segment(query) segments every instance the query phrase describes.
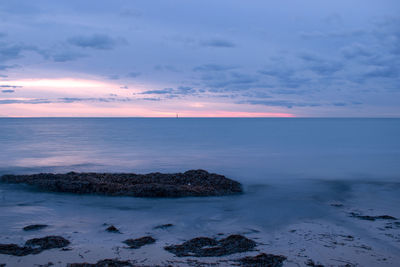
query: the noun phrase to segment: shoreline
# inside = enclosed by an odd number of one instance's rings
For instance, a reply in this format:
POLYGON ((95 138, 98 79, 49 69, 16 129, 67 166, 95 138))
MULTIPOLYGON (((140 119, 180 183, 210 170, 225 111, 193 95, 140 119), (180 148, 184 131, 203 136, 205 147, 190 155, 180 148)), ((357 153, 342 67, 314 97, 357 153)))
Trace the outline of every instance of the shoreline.
MULTIPOLYGON (((286 197, 275 187, 271 186, 262 188, 258 187, 261 192, 251 192, 237 196, 166 199, 142 199, 138 198, 72 195, 53 193, 18 191, 21 196, 14 202, 5 191, 0 191, 10 207, 17 209, 15 220, 3 222, 2 243, 13 243, 21 246, 29 239, 53 235, 62 236, 71 242, 67 250, 57 249, 45 250, 39 254, 20 257, 0 254, 0 264, 5 263, 9 266, 46 266, 50 261, 56 266, 65 266, 70 263, 95 263, 107 259, 129 260, 136 266, 238 266, 238 260, 249 256, 254 257, 263 253, 269 255, 284 256, 283 266, 396 266, 400 259, 400 233, 399 212, 395 205, 391 209, 388 200, 376 198, 374 202, 365 193, 364 184, 350 195, 341 191, 339 196, 331 195, 324 200, 310 199, 311 206, 305 206, 304 215, 300 214, 294 219, 284 213, 287 207, 294 213, 301 205, 297 207, 292 203, 298 203, 303 194, 299 195, 285 187, 286 197), (219 257, 178 257, 163 248, 167 246, 178 245, 197 237, 209 237, 218 240, 239 234, 257 243, 253 251, 235 253, 219 257), (263 200, 260 195, 268 197, 270 204, 261 209, 268 213, 262 221, 255 220, 259 215, 250 213, 246 208, 263 200), (149 235, 156 241, 136 249, 129 249, 124 240, 141 238, 149 235), (22 229, 30 224, 47 224, 48 226, 38 230, 28 231, 22 229), (319 216, 308 216, 307 209, 319 213, 318 207, 326 211, 319 216), (275 196, 280 206, 276 213, 273 209, 275 196), (120 233, 106 231, 113 224, 120 233), (21 202, 23 196, 37 200, 21 202), (290 196, 295 202, 281 203, 290 196), (60 219, 55 219, 53 212, 59 213, 60 219), (237 214, 237 209, 242 209, 242 215, 237 214), (33 215, 40 211, 44 216, 33 215), (3 231, 10 226, 10 231, 3 231)), ((381 188, 367 184, 372 189, 378 192, 387 192, 387 187, 381 188)), ((318 188, 319 196, 323 195, 322 191, 318 188)))

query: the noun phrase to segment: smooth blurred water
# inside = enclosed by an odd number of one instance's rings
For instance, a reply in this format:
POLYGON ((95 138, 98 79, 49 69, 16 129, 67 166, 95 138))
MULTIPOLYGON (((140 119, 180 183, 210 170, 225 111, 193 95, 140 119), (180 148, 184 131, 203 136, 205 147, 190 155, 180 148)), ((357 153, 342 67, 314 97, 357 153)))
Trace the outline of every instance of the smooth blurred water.
POLYGON ((239 119, 217 118, 181 118, 177 119, 145 118, 51 118, 19 119, 1 118, 0 123, 0 173, 16 173, 80 171, 150 172, 154 171, 171 172, 200 168, 223 174, 247 184, 256 183, 264 183, 273 180, 309 178, 322 179, 357 179, 398 180, 400 172, 400 119, 296 119, 264 118, 239 119))
MULTIPOLYGON (((100 244, 104 244, 108 252, 125 238, 150 234, 156 238, 159 248, 157 253, 166 253, 161 247, 167 243, 172 244, 198 236, 209 236, 221 233, 242 233, 265 242, 270 242, 274 231, 285 231, 294 224, 313 221, 321 221, 347 228, 346 233, 360 237, 377 246, 381 246, 391 255, 398 255, 400 251, 399 242, 384 240, 374 232, 359 226, 359 220, 348 216, 348 212, 353 211, 369 214, 400 216, 400 119, 173 119, 106 119, 72 118, 10 119, 0 119, 0 174, 11 173, 63 172, 74 171, 135 172, 174 172, 200 168, 225 175, 244 183, 245 194, 222 197, 156 199, 65 194, 37 191, 27 186, 0 183, 0 242, 14 242, 22 244, 26 239, 36 237, 38 233, 24 232, 22 227, 34 223, 50 224, 40 234, 62 235, 72 240, 73 251, 85 252, 89 246, 92 252, 101 251, 100 244), (104 223, 114 223, 124 234, 111 236, 104 232, 104 223), (153 226, 170 222, 176 226, 166 231, 155 231, 153 226), (329 204, 342 202, 343 208, 339 209, 329 204)), ((0 255, 0 261, 12 260, 8 256, 0 255)), ((163 258, 155 255, 152 249, 148 254, 153 258, 163 258)))

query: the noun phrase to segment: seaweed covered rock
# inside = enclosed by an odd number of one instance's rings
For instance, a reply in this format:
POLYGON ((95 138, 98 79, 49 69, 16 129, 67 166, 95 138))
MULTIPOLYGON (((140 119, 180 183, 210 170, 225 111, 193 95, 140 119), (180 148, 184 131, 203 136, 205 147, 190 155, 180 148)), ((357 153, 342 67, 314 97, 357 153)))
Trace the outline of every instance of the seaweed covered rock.
POLYGON ((245 237, 240 235, 231 235, 226 238, 219 240, 213 238, 203 237, 198 237, 185 242, 179 245, 166 246, 164 249, 174 254, 179 257, 191 256, 198 257, 210 257, 223 256, 241 252, 251 251, 256 246, 256 242, 245 237))
POLYGON ((106 228, 107 233, 108 232, 113 233, 120 233, 119 229, 117 228, 113 225, 112 225, 106 228))
POLYGON ((240 266, 251 267, 257 267, 261 266, 266 267, 281 267, 286 259, 286 257, 285 256, 269 254, 262 253, 256 256, 249 256, 239 259, 238 262, 240 262, 240 266))
POLYGON ((34 224, 26 226, 22 229, 25 231, 29 231, 40 230, 44 228, 48 227, 48 225, 42 224, 34 224))
POLYGON ((182 173, 165 174, 159 173, 140 174, 128 173, 81 173, 71 172, 64 174, 58 174, 44 173, 29 175, 3 175, 0 181, 8 183, 22 183, 35 186, 40 189, 48 191, 73 193, 78 194, 96 194, 118 196, 151 197, 176 197, 199 196, 217 196, 235 194, 242 192, 242 187, 240 183, 227 178, 225 176, 212 173, 202 170, 192 170, 182 173))
POLYGON ((90 263, 73 263, 67 264, 67 267, 117 267, 134 266, 128 261, 123 261, 115 259, 105 259, 92 264, 90 263))
POLYGON ((152 244, 156 242, 156 240, 150 236, 147 236, 136 239, 128 239, 122 242, 129 246, 130 247, 128 248, 137 249, 145 245, 152 244))
POLYGON ((71 243, 68 240, 60 236, 48 236, 41 238, 36 238, 25 241, 25 246, 21 247, 15 244, 0 244, 0 254, 6 254, 16 256, 25 256, 31 254, 37 254, 45 250, 56 248, 62 248, 67 246, 71 243))
POLYGON ((362 215, 358 213, 352 212, 350 212, 350 217, 359 218, 357 219, 373 221, 378 220, 396 220, 398 219, 394 217, 389 215, 369 216, 371 215, 362 215))

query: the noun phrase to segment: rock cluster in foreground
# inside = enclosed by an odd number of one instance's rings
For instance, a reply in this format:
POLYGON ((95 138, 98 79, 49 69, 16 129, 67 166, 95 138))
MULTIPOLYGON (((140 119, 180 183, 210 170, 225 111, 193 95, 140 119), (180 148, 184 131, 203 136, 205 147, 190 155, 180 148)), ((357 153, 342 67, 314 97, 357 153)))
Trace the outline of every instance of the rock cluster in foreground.
POLYGON ((174 245, 163 248, 179 257, 193 256, 196 257, 215 257, 228 255, 236 253, 245 252, 249 251, 256 247, 256 242, 245 237, 240 235, 231 235, 226 238, 219 240, 213 238, 205 237, 198 237, 185 242, 180 245, 174 245))
POLYGON ((71 242, 60 236, 47 236, 42 238, 36 238, 25 241, 25 246, 21 247, 15 244, 0 244, 0 254, 6 254, 16 256, 25 256, 31 254, 38 254, 45 250, 56 248, 62 248, 68 246, 71 242))
POLYGON ((204 170, 192 170, 182 173, 165 174, 161 173, 138 174, 130 173, 81 173, 71 172, 64 174, 58 174, 44 173, 29 175, 3 175, 0 181, 10 183, 21 183, 33 185, 43 190, 58 192, 63 192, 81 194, 96 194, 118 196, 151 197, 176 197, 199 196, 216 196, 236 194, 242 192, 242 187, 240 183, 227 178, 225 176, 207 172, 204 170))

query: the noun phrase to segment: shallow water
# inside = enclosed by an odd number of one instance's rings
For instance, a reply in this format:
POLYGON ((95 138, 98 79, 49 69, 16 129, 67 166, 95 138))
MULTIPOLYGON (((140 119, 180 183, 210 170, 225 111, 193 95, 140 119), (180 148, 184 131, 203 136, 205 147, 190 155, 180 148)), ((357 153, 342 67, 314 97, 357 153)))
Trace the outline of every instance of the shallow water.
MULTIPOLYGON (((150 232, 163 241, 184 240, 201 235, 215 235, 219 233, 268 233, 281 230, 293 224, 316 220, 323 220, 342 225, 366 239, 376 240, 369 232, 358 226, 358 222, 339 213, 330 203, 342 203, 348 210, 384 214, 400 217, 400 119, 394 119, 46 119, 0 119, 0 174, 12 173, 63 172, 71 171, 144 172, 174 172, 200 168, 226 175, 243 183, 246 192, 242 196, 170 199, 149 199, 121 197, 84 196, 41 192, 25 186, 0 184, 0 236, 3 241, 20 243, 38 234, 20 231, 23 226, 34 223, 44 223, 51 226, 40 233, 57 234, 69 237, 81 246, 104 242, 110 238, 104 234, 103 223, 115 224, 125 234, 138 237, 150 232), (166 231, 154 231, 153 226, 172 222, 174 227, 166 231)), ((400 252, 400 246, 382 241, 382 246, 395 254, 400 252)))

